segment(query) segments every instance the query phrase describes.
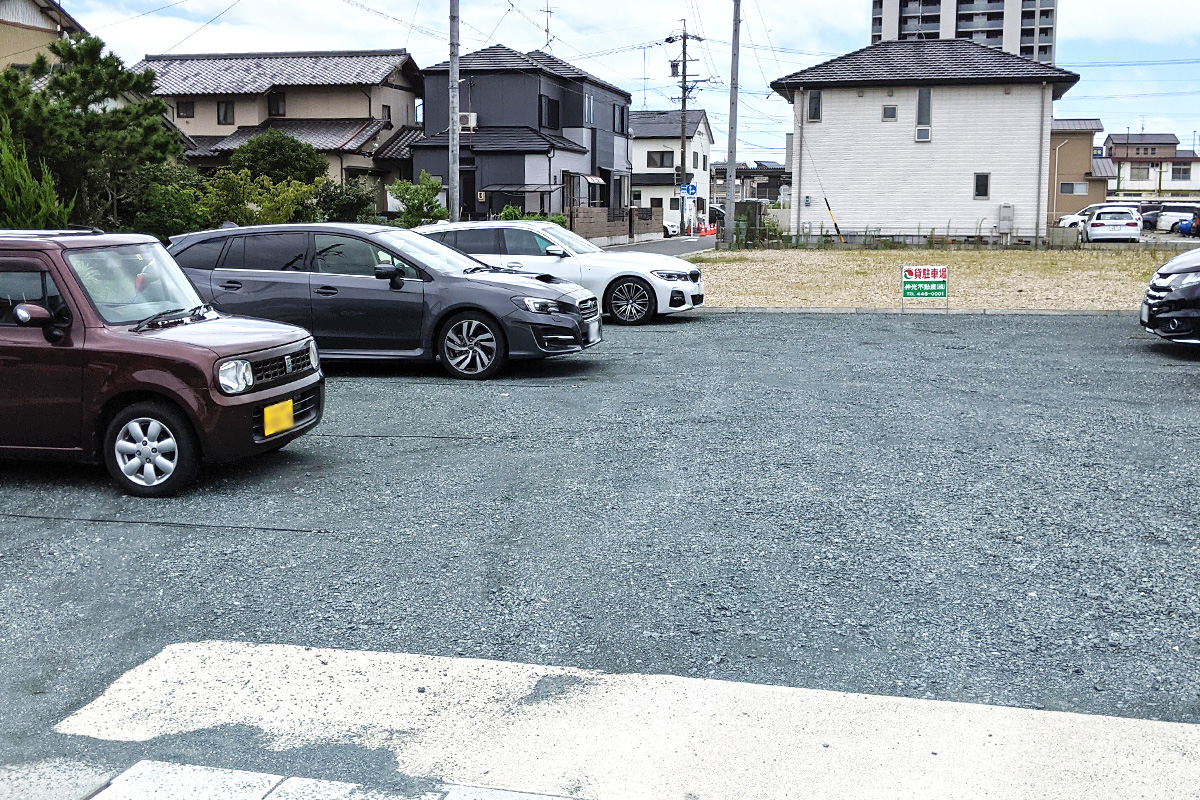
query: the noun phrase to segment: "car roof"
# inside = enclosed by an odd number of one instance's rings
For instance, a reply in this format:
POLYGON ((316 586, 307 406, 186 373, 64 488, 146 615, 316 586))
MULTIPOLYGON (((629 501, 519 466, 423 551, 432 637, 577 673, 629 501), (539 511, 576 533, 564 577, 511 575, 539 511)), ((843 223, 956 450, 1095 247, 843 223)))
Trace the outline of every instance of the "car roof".
POLYGON ((236 226, 193 232, 172 237, 171 242, 176 245, 188 242, 253 233, 327 231, 366 234, 370 233, 403 231, 408 229, 385 225, 361 223, 347 223, 328 222, 324 223, 290 223, 270 225, 236 226))
POLYGON ((442 230, 456 230, 477 227, 502 227, 523 228, 533 230, 539 230, 544 229, 548 226, 561 227, 555 223, 544 220, 481 220, 479 221, 463 221, 456 223, 436 223, 417 227, 413 229, 422 232, 442 230))
POLYGON ((74 249, 137 244, 159 243, 155 237, 143 234, 120 234, 106 233, 97 229, 83 230, 34 230, 6 229, 0 231, 0 246, 23 249, 53 250, 58 249, 74 249))

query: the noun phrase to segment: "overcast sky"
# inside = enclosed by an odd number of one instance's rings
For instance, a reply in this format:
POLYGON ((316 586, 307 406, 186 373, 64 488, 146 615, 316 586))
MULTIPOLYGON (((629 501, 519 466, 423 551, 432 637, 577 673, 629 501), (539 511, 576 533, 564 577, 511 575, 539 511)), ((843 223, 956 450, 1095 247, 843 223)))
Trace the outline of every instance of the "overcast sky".
MULTIPOLYGON (((145 54, 337 49, 408 48, 420 67, 446 60, 448 44, 448 0, 84 0, 64 0, 64 7, 131 65, 145 54)), ((1188 148, 1200 126, 1200 1, 1160 0, 1144 7, 1124 0, 1059 0, 1057 65, 1079 72, 1083 78, 1055 107, 1057 117, 1099 116, 1109 132, 1174 132, 1188 148)), ((697 95, 698 104, 708 111, 720 153, 726 146, 732 0, 671 0, 651 4, 642 0, 551 0, 551 52, 632 93, 634 109, 676 107, 679 87, 671 82, 668 61, 678 57, 678 46, 661 43, 687 16, 689 29, 707 38, 689 54, 701 59, 690 68, 711 79, 697 95)), ((738 157, 782 160, 784 134, 790 130, 790 106, 766 87, 770 80, 869 44, 871 0, 743 0, 738 157)), ((545 0, 461 0, 463 53, 498 42, 523 51, 545 47, 545 0)))

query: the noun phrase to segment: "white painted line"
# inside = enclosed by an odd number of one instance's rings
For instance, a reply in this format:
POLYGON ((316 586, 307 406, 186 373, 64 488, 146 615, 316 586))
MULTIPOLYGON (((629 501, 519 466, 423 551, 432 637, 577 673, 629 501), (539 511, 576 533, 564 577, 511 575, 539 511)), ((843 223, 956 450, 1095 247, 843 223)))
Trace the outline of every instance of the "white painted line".
POLYGON ((480 787, 454 786, 449 788, 443 800, 565 800, 567 799, 543 794, 533 794, 480 787))
POLYGON ((93 800, 261 800, 283 780, 283 776, 156 761, 141 761, 115 778, 108 787, 95 796, 93 800))
MULTIPOLYGON (((263 800, 405 800, 403 796, 393 793, 370 789, 355 784, 294 777, 289 777, 267 795, 263 800)), ((443 800, 442 792, 424 795, 416 800, 443 800)))
POLYGON ((49 759, 23 764, 0 765, 0 800, 79 800, 90 795, 102 786, 115 774, 115 770, 94 763, 62 759, 49 759))
POLYGON ((1200 782, 1200 726, 665 676, 613 675, 567 668, 477 660, 224 642, 173 645, 118 679, 103 695, 57 726, 58 732, 118 741, 142 741, 227 725, 250 725, 262 731, 272 750, 332 743, 391 750, 403 775, 436 777, 449 783, 606 800, 772 798, 838 799, 917 798, 924 800, 1002 798, 1114 800, 1193 797, 1200 782))

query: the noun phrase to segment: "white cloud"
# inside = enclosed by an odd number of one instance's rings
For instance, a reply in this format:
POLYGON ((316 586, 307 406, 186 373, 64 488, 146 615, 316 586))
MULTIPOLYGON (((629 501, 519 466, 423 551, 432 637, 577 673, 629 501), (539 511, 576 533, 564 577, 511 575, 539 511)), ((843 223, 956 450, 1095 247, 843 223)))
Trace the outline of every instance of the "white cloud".
POLYGON ((1186 44, 1200 40, 1200 16, 1195 0, 1157 0, 1144 6, 1132 4, 1126 0, 1060 0, 1057 36, 1061 40, 1080 40, 1117 43, 1186 44))

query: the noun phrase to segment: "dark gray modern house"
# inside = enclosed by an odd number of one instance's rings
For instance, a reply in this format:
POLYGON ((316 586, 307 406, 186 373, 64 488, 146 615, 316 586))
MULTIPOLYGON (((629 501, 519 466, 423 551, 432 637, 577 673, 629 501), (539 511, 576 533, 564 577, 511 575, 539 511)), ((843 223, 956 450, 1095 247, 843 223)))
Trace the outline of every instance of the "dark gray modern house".
MULTIPOLYGON (((631 143, 629 132, 629 93, 541 50, 523 53, 500 44, 460 57, 461 186, 464 217, 480 217, 499 213, 505 205, 516 205, 533 212, 570 214, 570 208, 605 207, 621 212, 630 205, 631 143)), ((448 171, 448 61, 424 70, 424 139, 410 144, 415 175, 424 170, 446 182, 448 171)))

